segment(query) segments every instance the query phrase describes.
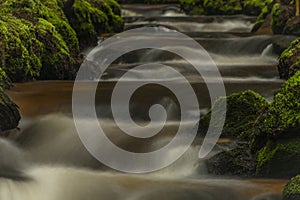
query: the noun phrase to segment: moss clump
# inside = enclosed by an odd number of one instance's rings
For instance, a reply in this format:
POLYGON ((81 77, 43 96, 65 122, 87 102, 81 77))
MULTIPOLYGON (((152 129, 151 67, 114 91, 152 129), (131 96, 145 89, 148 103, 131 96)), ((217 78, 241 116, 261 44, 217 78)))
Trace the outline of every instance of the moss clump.
POLYGON ((219 14, 224 15, 241 14, 241 13, 249 15, 259 15, 264 8, 269 6, 273 1, 274 0, 262 0, 264 1, 256 0, 218 0, 214 1, 208 0, 180 0, 181 8, 188 14, 194 15, 209 14, 214 15, 219 14))
POLYGON ((271 3, 272 5, 273 0, 245 0, 242 2, 243 8, 243 13, 249 15, 260 15, 263 10, 263 9, 268 8, 271 3))
POLYGON ((300 40, 299 38, 295 40, 294 40, 286 50, 280 55, 278 67, 280 77, 286 79, 287 79, 295 74, 300 68, 300 40))
POLYGON ((251 147, 253 152, 256 152, 266 145, 268 140, 275 141, 283 139, 292 138, 299 138, 300 135, 298 133, 300 122, 300 72, 298 72, 286 82, 285 82, 281 89, 275 96, 273 101, 265 112, 258 118, 257 122, 254 127, 254 130, 251 141, 251 147))
POLYGON ((114 0, 104 0, 100 1, 96 0, 74 0, 74 3, 72 5, 68 5, 64 8, 67 16, 71 25, 76 32, 82 49, 88 46, 95 45, 97 41, 97 36, 104 33, 109 32, 117 32, 122 30, 123 25, 123 21, 119 15, 120 11, 120 7, 116 3, 114 0))
POLYGON ((28 80, 39 76, 41 65, 40 57, 42 52, 41 47, 42 45, 40 41, 35 38, 35 34, 32 23, 25 20, 19 19, 9 14, 7 14, 0 17, 0 37, 2 41, 2 49, 4 52, 5 66, 2 66, 4 62, 1 62, 1 66, 5 71, 10 78, 14 81, 28 80))
POLYGON ((298 176, 293 177, 288 183, 285 187, 283 191, 283 200, 296 200, 300 199, 300 175, 296 175, 298 176))
POLYGON ((289 19, 293 16, 293 11, 289 8, 291 7, 284 5, 279 4, 281 3, 277 3, 273 6, 272 13, 272 19, 271 23, 272 29, 275 34, 279 34, 283 33, 283 31, 285 27, 288 20, 289 19))
POLYGON ((213 1, 209 0, 204 0, 203 4, 204 8, 207 14, 230 14, 228 15, 234 14, 238 14, 242 12, 242 7, 240 1, 236 0, 226 0, 228 1, 221 0, 217 0, 213 1))
POLYGON ((258 157, 257 174, 264 176, 281 177, 290 177, 296 174, 300 173, 300 167, 299 169, 300 163, 300 139, 290 139, 288 140, 282 140, 275 142, 269 141, 267 145, 258 152, 258 157))
POLYGON ((256 166, 256 157, 252 155, 247 144, 243 143, 245 144, 238 144, 237 146, 230 150, 221 152, 212 157, 213 158, 208 159, 207 164, 208 168, 208 172, 211 173, 218 175, 228 175, 233 176, 231 175, 246 177, 250 177, 254 175, 255 174, 256 166))
MULTIPOLYGON (((252 133, 252 129, 255 122, 259 114, 268 106, 268 102, 260 95, 250 90, 239 93, 235 93, 217 100, 214 105, 216 112, 218 112, 218 106, 224 99, 227 103, 226 117, 224 127, 222 131, 222 136, 232 137, 247 138, 252 133)), ((206 133, 208 127, 210 122, 211 115, 211 111, 200 119, 199 128, 200 133, 206 133)), ((222 110, 221 113, 217 113, 220 117, 225 115, 222 110)))
POLYGON ((63 38, 56 30, 54 25, 44 19, 40 18, 36 25, 36 31, 37 37, 43 44, 43 52, 41 57, 42 59, 42 67, 39 78, 44 79, 53 79, 57 78, 58 79, 73 78, 76 70, 71 68, 75 64, 71 57, 69 49, 66 43, 63 38))

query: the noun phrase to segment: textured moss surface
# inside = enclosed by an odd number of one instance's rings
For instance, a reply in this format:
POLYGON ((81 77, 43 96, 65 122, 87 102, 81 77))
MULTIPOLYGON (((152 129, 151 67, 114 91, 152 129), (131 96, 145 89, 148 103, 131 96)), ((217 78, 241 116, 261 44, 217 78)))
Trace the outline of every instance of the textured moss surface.
POLYGON ((285 187, 283 193, 283 200, 299 200, 300 198, 300 175, 296 175, 298 176, 293 177, 288 183, 285 187))
MULTIPOLYGON (((260 95, 250 90, 239 93, 235 93, 217 100, 213 106, 217 108, 220 103, 225 100, 227 103, 226 118, 223 130, 222 131, 222 136, 232 137, 247 138, 252 132, 252 128, 260 112, 261 112, 268 106, 268 102, 260 95)), ((200 133, 206 133, 207 128, 209 124, 211 116, 211 110, 209 113, 203 116, 200 120, 199 127, 200 133)), ((224 116, 225 113, 218 113, 218 116, 224 116)), ((217 109, 216 108, 216 112, 224 112, 217 109)))
POLYGON ((299 169, 300 163, 300 139, 289 139, 285 140, 281 140, 275 142, 269 141, 267 145, 258 152, 258 157, 257 174, 265 176, 280 177, 290 177, 300 173, 300 167, 299 169))
POLYGON ((43 1, 37 0, 8 0, 1 1, 0 14, 0 45, 4 60, 0 65, 12 81, 23 81, 35 79, 73 79, 80 63, 79 52, 79 46, 84 47, 96 44, 98 34, 106 32, 121 30, 123 25, 123 21, 118 14, 120 14, 120 6, 113 0, 100 0, 102 1, 91 0, 87 1, 83 0, 77 0, 74 2, 66 0, 47 0, 43 1), (81 16, 77 18, 67 18, 65 14, 69 8, 73 9, 75 6, 74 16, 81 16), (86 40, 93 41, 86 43, 83 38, 87 38, 86 40))
POLYGON ((287 79, 295 74, 300 68, 300 39, 295 39, 291 44, 281 55, 279 59, 278 70, 279 70, 279 74, 281 78, 287 79))
POLYGON ((241 14, 241 13, 249 15, 259 15, 263 9, 273 2, 273 0, 218 0, 214 1, 208 0, 182 0, 180 1, 182 9, 187 13, 192 15, 211 14, 224 15, 241 14))

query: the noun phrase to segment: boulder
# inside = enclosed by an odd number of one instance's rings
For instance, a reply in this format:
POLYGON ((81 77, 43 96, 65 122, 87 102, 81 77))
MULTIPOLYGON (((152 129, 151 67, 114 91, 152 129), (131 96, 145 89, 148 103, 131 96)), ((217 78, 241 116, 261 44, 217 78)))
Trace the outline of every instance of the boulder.
MULTIPOLYGON (((214 105, 216 111, 220 117, 226 115, 225 123, 222 132, 222 137, 247 138, 252 134, 252 128, 257 118, 261 112, 268 107, 268 103, 262 96, 255 92, 250 90, 245 91, 240 93, 235 93, 230 95, 226 97, 223 97, 216 101, 214 105), (225 100, 227 104, 227 109, 225 114, 222 110, 218 110, 218 105, 225 100)), ((200 119, 199 126, 199 133, 203 135, 207 132, 207 129, 209 125, 211 116, 211 111, 210 111, 200 119)))

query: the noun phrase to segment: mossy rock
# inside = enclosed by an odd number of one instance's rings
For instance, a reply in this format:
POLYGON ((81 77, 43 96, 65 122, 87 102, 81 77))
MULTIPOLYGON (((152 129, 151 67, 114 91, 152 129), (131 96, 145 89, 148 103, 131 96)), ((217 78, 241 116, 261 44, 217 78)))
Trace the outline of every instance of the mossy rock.
POLYGON ((205 0, 197 0, 199 1, 193 0, 180 0, 181 9, 187 14, 192 15, 201 15, 205 14, 205 11, 203 5, 203 1, 205 0))
POLYGON ((294 139, 280 140, 275 142, 269 141, 267 145, 258 152, 258 157, 257 174, 261 176, 286 178, 293 176, 300 173, 300 139, 294 139))
POLYGON ((242 13, 242 6, 240 1, 238 0, 217 0, 213 1, 209 0, 204 0, 203 4, 204 10, 205 10, 207 14, 215 15, 216 14, 225 14, 227 15, 238 14, 242 13))
POLYGON ((273 0, 243 0, 242 2, 243 10, 243 14, 258 16, 259 15, 263 12, 265 12, 271 4, 272 4, 273 0))
MULTIPOLYGON (((5 93, 2 87, 0 85, 0 132, 2 132, 13 129, 17 127, 20 120, 20 115, 18 110, 18 106, 14 103, 11 100, 5 93)), ((1 83, 0 81, 1 85, 3 85, 2 81, 1 83)))
POLYGON ((32 23, 22 19, 19 19, 9 14, 7 14, 0 17, 0 38, 2 43, 1 48, 4 53, 5 62, 1 62, 1 67, 3 68, 12 81, 18 81, 29 80, 39 76, 39 73, 42 66, 40 60, 42 52, 42 43, 34 37, 35 33, 33 28, 32 23), (2 66, 3 64, 6 66, 2 66))
POLYGON ((211 158, 207 160, 207 164, 208 172, 217 175, 224 175, 244 177, 251 177, 255 176, 256 166, 257 165, 255 156, 251 154, 250 149, 247 143, 242 144, 242 143, 237 145, 237 146, 230 150, 221 152, 215 155, 211 158))
POLYGON ((71 25, 76 32, 79 40, 81 49, 91 46, 96 44, 98 36, 104 33, 111 32, 118 32, 122 30, 124 21, 122 19, 118 14, 120 14, 120 8, 115 1, 111 0, 101 0, 103 1, 95 0, 74 0, 73 4, 67 5, 64 9, 67 16, 71 25))
POLYGON ((294 13, 293 6, 287 5, 281 5, 280 3, 276 3, 273 7, 272 12, 272 19, 271 23, 272 29, 275 34, 282 34, 288 20, 293 17, 294 13))
POLYGON ((300 175, 296 175, 298 176, 293 177, 288 183, 285 187, 283 191, 283 200, 299 200, 300 198, 300 175))
MULTIPOLYGON (((240 93, 235 93, 228 96, 227 97, 223 97, 217 100, 213 106, 216 112, 222 112, 217 115, 221 117, 225 115, 222 110, 220 111, 218 109, 219 104, 225 100, 227 104, 226 117, 224 126, 222 132, 222 136, 226 137, 230 137, 247 138, 252 134, 252 129, 255 122, 260 113, 268 106, 268 102, 260 95, 255 92, 250 90, 245 91, 240 93)), ((199 127, 199 131, 201 134, 205 134, 209 125, 211 116, 211 111, 210 111, 200 119, 199 127)), ((218 119, 215 120, 218 121, 218 119)))
POLYGON ((284 83, 281 89, 275 96, 273 101, 265 112, 258 118, 257 122, 254 127, 253 137, 251 143, 251 147, 254 153, 259 150, 266 145, 269 140, 276 140, 295 138, 300 138, 299 132, 300 124, 300 72, 298 72, 284 83))
POLYGON ((280 77, 281 78, 287 79, 295 74, 300 68, 300 40, 299 38, 295 40, 290 44, 290 45, 280 56, 279 60, 278 69, 280 77))

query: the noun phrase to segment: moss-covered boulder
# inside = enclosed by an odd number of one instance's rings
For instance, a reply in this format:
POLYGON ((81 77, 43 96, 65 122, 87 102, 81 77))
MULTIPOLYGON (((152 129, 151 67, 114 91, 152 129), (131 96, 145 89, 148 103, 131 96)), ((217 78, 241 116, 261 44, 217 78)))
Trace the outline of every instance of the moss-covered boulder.
POLYGON ((256 156, 251 153, 249 147, 247 143, 241 143, 236 145, 233 149, 226 151, 221 152, 217 154, 211 158, 207 160, 206 165, 207 163, 208 172, 217 175, 224 175, 244 177, 253 177, 256 173, 256 164, 257 166, 256 156))
POLYGON ((288 183, 285 187, 283 191, 283 200, 299 200, 300 198, 300 175, 296 175, 298 176, 293 177, 288 183))
POLYGON ((259 15, 264 8, 270 5, 273 1, 274 0, 218 0, 214 1, 208 0, 180 0, 181 6, 181 7, 187 14, 196 15, 208 14, 215 15, 224 15, 241 14, 241 13, 249 15, 259 15))
POLYGON ((287 23, 289 19, 291 19, 294 15, 293 5, 285 5, 278 3, 277 3, 273 6, 272 13, 272 19, 271 23, 273 32, 276 34, 280 34, 284 33, 285 28, 287 23))
POLYGON ((263 12, 264 14, 270 5, 273 3, 273 0, 243 0, 242 3, 243 10, 243 14, 252 15, 258 16, 259 15, 263 12))
MULTIPOLYGON (((257 118, 262 111, 268 106, 268 102, 260 95, 253 91, 249 90, 246 91, 232 94, 226 97, 222 97, 215 102, 214 107, 216 112, 222 112, 217 115, 221 117, 226 113, 218 110, 218 106, 224 99, 227 103, 226 117, 224 127, 222 131, 222 136, 231 137, 246 138, 250 136, 252 132, 252 128, 257 118)), ((209 125, 211 116, 211 111, 210 111, 200 119, 199 128, 199 133, 205 134, 209 125)), ((215 120, 218 121, 218 119, 215 120)))
POLYGON ((23 81, 35 79, 73 79, 82 60, 79 54, 79 46, 84 47, 96 44, 98 34, 106 32, 121 30, 124 21, 120 18, 120 6, 113 0, 103 0, 99 1, 93 0, 78 0, 74 1, 64 0, 7 0, 0 2, 0 48, 5 62, 1 62, 0 65, 11 79, 13 81, 23 81), (66 15, 68 8, 74 8, 78 8, 72 17, 67 18, 66 15), (86 42, 81 38, 85 38, 91 42, 86 42), (97 16, 101 13, 101 19, 97 16))
POLYGON ((118 32, 122 30, 123 26, 123 19, 119 16, 121 12, 120 6, 113 0, 74 0, 73 3, 66 4, 64 9, 67 16, 71 25, 76 32, 82 49, 91 45, 95 45, 97 41, 97 37, 104 33, 111 32, 118 32))
POLYGON ((254 127, 253 137, 251 142, 252 151, 256 152, 266 145, 268 141, 277 141, 282 139, 299 138, 300 134, 297 133, 300 127, 300 72, 297 72, 295 75, 285 82, 281 89, 275 96, 273 101, 268 108, 257 120, 257 122, 254 127))
POLYGON ((258 158, 257 173, 258 175, 274 177, 278 177, 282 178, 283 177, 288 178, 300 173, 300 139, 284 139, 286 140, 269 141, 267 145, 258 152, 258 158))
POLYGON ((295 40, 290 44, 290 45, 280 56, 279 60, 278 69, 280 77, 281 78, 287 79, 295 74, 300 68, 300 40, 299 38, 295 40))

